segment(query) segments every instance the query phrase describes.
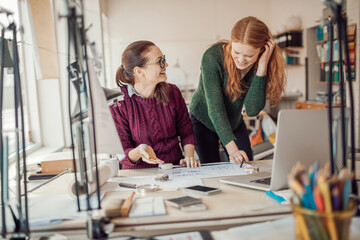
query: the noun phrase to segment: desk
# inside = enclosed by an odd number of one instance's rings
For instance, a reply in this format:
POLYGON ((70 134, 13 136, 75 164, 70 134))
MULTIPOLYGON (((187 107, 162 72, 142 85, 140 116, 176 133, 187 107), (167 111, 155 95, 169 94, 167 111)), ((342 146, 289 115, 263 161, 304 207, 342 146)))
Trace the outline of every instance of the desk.
MULTIPOLYGON (((116 224, 116 232, 120 231, 109 236, 119 236, 123 235, 144 236, 194 230, 196 229, 223 230, 231 227, 255 223, 277 219, 287 216, 291 213, 290 207, 281 205, 269 197, 262 191, 253 190, 224 184, 219 182, 219 178, 202 179, 205 186, 218 187, 222 188, 222 193, 210 196, 201 196, 202 200, 208 207, 207 211, 186 213, 172 207, 167 207, 167 215, 161 216, 130 218, 116 218, 111 221, 116 224)), ((78 220, 76 221, 67 221, 60 224, 34 229, 35 230, 44 230, 49 232, 69 230, 79 230, 85 227, 85 220, 78 220)), ((50 192, 58 193, 66 188, 62 187, 69 176, 64 175, 47 186, 37 190, 32 194, 42 194, 50 192)), ((119 171, 119 175, 124 177, 144 175, 153 175, 160 172, 156 167, 151 169, 125 170, 119 171)), ((161 196, 165 199, 190 194, 179 191, 160 191, 146 194, 146 197, 155 196, 161 196)), ((271 161, 267 160, 255 161, 254 165, 259 166, 260 171, 265 171, 271 168, 271 161)), ((110 191, 114 188, 114 183, 106 183, 101 189, 110 191)), ((118 192, 119 196, 125 198, 131 193, 130 192, 118 192)), ((140 194, 136 194, 134 198, 143 196, 140 194)))

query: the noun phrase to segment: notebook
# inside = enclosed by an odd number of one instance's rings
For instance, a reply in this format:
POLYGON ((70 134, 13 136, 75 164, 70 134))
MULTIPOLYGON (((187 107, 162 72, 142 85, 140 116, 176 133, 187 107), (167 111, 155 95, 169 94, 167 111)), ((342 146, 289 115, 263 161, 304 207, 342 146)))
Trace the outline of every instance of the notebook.
POLYGON ((150 216, 165 215, 166 213, 165 205, 162 197, 147 197, 145 198, 137 198, 132 205, 130 210, 129 217, 143 217, 150 216))
MULTIPOLYGON (((291 110, 280 110, 278 117, 278 123, 276 133, 276 140, 274 152, 274 156, 272 166, 272 171, 262 172, 257 173, 248 175, 237 176, 221 179, 220 182, 239 186, 252 188, 260 190, 278 190, 287 188, 287 176, 290 172, 293 166, 299 161, 307 167, 314 162, 318 161, 321 167, 330 159, 328 124, 328 113, 327 109, 310 109, 298 110, 293 109, 291 110)), ((334 119, 338 119, 340 114, 340 109, 333 109, 333 113, 334 119)))

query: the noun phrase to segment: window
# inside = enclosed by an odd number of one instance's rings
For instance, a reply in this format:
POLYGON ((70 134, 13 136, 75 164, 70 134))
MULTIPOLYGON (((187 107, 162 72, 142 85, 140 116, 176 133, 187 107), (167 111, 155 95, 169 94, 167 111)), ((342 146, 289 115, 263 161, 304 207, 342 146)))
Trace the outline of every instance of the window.
MULTIPOLYGON (((25 143, 27 151, 36 146, 34 139, 32 137, 32 129, 34 125, 31 125, 31 115, 30 106, 37 107, 36 101, 33 101, 30 105, 28 90, 27 85, 28 87, 29 80, 34 82, 35 78, 34 71, 25 71, 24 66, 31 68, 34 66, 33 53, 30 58, 26 59, 24 53, 26 46, 32 45, 26 41, 22 34, 20 34, 18 30, 17 39, 18 52, 20 63, 20 73, 22 92, 22 96, 24 119, 25 139, 25 143)), ((15 159, 16 142, 14 98, 14 75, 13 68, 5 68, 3 74, 4 78, 3 89, 3 110, 2 114, 3 126, 3 136, 7 136, 9 140, 9 155, 10 161, 15 159)), ((0 0, 0 6, 1 6, 15 13, 13 20, 19 29, 19 10, 24 3, 21 1, 14 1, 0 0)), ((9 52, 12 55, 13 36, 11 31, 6 31, 4 39, 8 39, 9 52)), ((0 14, 0 21, 6 28, 9 24, 9 21, 5 14, 0 14)), ((27 21, 23 18, 28 18, 28 14, 21 14, 22 21, 27 21)), ((19 118, 19 128, 21 128, 21 123, 19 118)), ((20 147, 21 149, 22 144, 20 141, 20 147)), ((20 110, 18 113, 20 119, 20 110)), ((21 142, 21 134, 20 136, 20 140, 21 142)))

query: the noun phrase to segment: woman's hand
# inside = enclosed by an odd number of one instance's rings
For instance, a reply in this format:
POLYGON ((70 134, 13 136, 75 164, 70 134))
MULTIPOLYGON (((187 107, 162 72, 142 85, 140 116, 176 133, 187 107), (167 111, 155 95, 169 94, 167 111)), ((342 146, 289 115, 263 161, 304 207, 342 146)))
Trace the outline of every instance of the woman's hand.
POLYGON ((194 168, 201 167, 201 166, 200 162, 194 159, 194 154, 195 146, 192 144, 187 144, 184 146, 185 158, 180 160, 180 165, 185 165, 185 163, 188 168, 194 168))
POLYGON ((265 49, 260 58, 258 63, 258 67, 256 75, 261 76, 265 76, 267 72, 267 66, 270 59, 272 55, 274 49, 276 45, 275 41, 271 36, 270 40, 267 41, 264 47, 265 49))
POLYGON ((139 151, 139 154, 144 162, 151 164, 154 164, 163 163, 165 162, 159 159, 158 159, 154 151, 151 146, 150 146, 146 144, 141 144, 137 147, 139 151))
POLYGON ((194 159, 194 157, 185 157, 185 158, 180 160, 180 165, 185 165, 186 163, 187 168, 194 168, 201 167, 201 163, 197 160, 194 159))
POLYGON ((238 149, 238 148, 234 140, 230 142, 225 146, 225 147, 229 155, 230 161, 231 162, 238 163, 242 163, 243 161, 248 162, 249 162, 249 160, 247 154, 243 151, 238 149))
POLYGON ((248 156, 247 155, 244 151, 240 150, 236 151, 229 155, 230 159, 230 162, 238 163, 242 163, 243 161, 248 162, 249 162, 248 156))

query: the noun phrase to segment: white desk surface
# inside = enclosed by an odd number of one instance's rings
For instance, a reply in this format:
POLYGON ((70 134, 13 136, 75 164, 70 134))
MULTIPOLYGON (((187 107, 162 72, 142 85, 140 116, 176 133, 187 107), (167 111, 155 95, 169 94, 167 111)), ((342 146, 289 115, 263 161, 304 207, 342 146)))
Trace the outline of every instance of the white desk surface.
MULTIPOLYGON (((212 237, 216 240, 268 240, 272 239, 276 240, 282 238, 280 239, 294 240, 296 239, 295 230, 295 224, 293 216, 278 220, 238 227, 232 228, 228 230, 216 231, 211 232, 212 237), (256 230, 261 229, 261 232, 256 230)), ((354 217, 349 230, 350 232, 349 240, 353 240, 360 239, 360 217, 354 217)))
MULTIPOLYGON (((208 196, 200 196, 208 208, 206 211, 196 212, 183 212, 178 209, 167 206, 167 215, 161 216, 130 218, 116 218, 111 221, 116 224, 116 232, 109 236, 129 235, 138 236, 142 236, 194 230, 199 229, 205 229, 213 231, 222 230, 237 226, 278 219, 287 216, 291 213, 290 207, 281 205, 261 191, 238 187, 225 184, 219 182, 219 178, 202 179, 205 186, 220 187, 223 191, 219 194, 208 196)), ((50 232, 67 230, 83 232, 85 225, 85 220, 73 220, 71 221, 66 221, 60 224, 51 226, 34 228, 33 230, 50 232)), ((69 179, 69 176, 64 175, 45 186, 36 190, 31 194, 44 194, 64 192, 68 191, 66 183, 69 179)), ((123 177, 146 175, 154 175, 160 171, 156 168, 151 169, 121 170, 118 176, 125 176, 123 177)), ((178 191, 157 191, 159 192, 147 193, 145 197, 156 196, 161 196, 165 199, 186 195, 192 195, 178 191)), ((271 161, 266 160, 252 162, 259 167, 261 172, 271 168, 271 161)), ((102 187, 102 191, 108 191, 114 188, 114 183, 107 183, 102 187)), ((131 191, 127 192, 117 192, 120 198, 125 198, 129 195, 131 191)), ((135 198, 144 196, 140 194, 136 194, 135 198)))

